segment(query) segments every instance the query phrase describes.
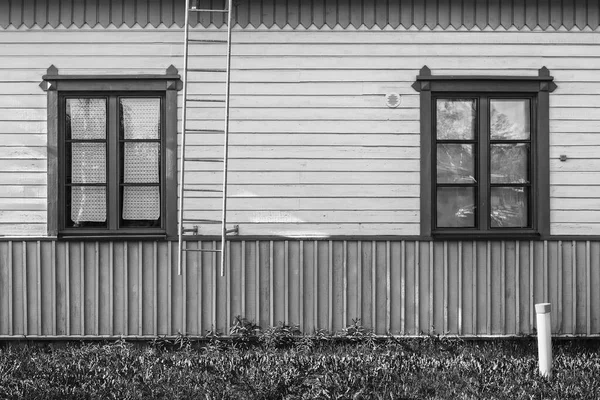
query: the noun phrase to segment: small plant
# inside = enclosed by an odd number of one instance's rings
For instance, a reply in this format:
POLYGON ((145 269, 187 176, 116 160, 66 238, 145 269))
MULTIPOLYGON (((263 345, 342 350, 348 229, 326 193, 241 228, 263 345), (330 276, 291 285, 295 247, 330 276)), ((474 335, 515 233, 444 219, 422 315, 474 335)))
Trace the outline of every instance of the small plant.
POLYGON ((302 334, 298 325, 289 325, 283 322, 279 322, 277 326, 265 330, 260 337, 262 343, 271 348, 277 348, 288 347, 294 343, 302 334))
POLYGON ((352 319, 352 322, 353 323, 342 329, 340 336, 354 341, 358 340, 362 340, 366 338, 373 338, 374 336, 372 330, 365 327, 361 324, 361 318, 352 319))

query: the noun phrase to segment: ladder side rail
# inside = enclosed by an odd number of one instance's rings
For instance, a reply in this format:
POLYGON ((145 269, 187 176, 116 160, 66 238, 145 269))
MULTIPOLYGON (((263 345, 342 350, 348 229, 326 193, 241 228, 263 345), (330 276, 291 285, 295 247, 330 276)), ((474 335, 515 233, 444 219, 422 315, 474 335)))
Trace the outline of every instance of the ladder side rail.
POLYGON ((182 93, 183 97, 182 110, 181 135, 179 172, 178 201, 178 257, 177 261, 178 273, 180 276, 182 272, 182 257, 184 253, 183 248, 183 216, 184 198, 185 144, 187 123, 187 95, 188 73, 188 50, 189 28, 189 16, 190 0, 185 0, 184 42, 184 46, 183 86, 182 93))
POLYGON ((225 119, 223 153, 223 186, 222 209, 222 221, 221 244, 221 253, 220 274, 224 277, 225 259, 228 255, 226 252, 226 240, 227 230, 226 226, 227 220, 227 187, 228 183, 227 179, 228 165, 229 124, 230 104, 231 65, 231 51, 232 17, 232 6, 233 0, 228 0, 227 27, 227 50, 226 73, 225 113, 225 119))

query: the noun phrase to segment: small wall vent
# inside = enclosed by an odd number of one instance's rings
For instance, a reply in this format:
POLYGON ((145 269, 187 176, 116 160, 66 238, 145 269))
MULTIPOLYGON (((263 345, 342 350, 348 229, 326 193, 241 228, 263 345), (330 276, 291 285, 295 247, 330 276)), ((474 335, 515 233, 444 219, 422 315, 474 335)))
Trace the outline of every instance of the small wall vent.
POLYGON ((392 108, 396 108, 400 105, 401 101, 401 97, 399 93, 388 93, 385 95, 385 99, 387 107, 392 108))

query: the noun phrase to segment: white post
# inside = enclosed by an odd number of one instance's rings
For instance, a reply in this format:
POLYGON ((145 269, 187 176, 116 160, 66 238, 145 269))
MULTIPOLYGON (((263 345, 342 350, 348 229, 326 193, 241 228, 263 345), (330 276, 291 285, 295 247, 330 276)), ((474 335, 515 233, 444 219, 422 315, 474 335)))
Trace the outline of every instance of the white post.
POLYGON ((551 378, 552 360, 551 329, 551 320, 550 316, 551 310, 551 303, 541 303, 535 305, 537 326, 539 368, 540 376, 551 378))

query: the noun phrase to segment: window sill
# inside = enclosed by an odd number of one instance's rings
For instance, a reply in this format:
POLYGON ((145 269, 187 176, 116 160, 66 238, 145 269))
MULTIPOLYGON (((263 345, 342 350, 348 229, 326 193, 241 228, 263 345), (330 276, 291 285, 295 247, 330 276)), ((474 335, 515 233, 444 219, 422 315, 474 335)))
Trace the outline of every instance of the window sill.
POLYGON ((485 232, 453 230, 432 232, 432 239, 451 240, 508 240, 512 239, 519 240, 540 240, 542 238, 539 232, 534 230, 520 230, 508 230, 496 231, 485 231, 485 232))
POLYGON ((93 232, 88 230, 86 231, 63 231, 58 234, 58 240, 96 240, 100 241, 105 240, 153 240, 166 239, 167 235, 164 231, 126 232, 93 232))

